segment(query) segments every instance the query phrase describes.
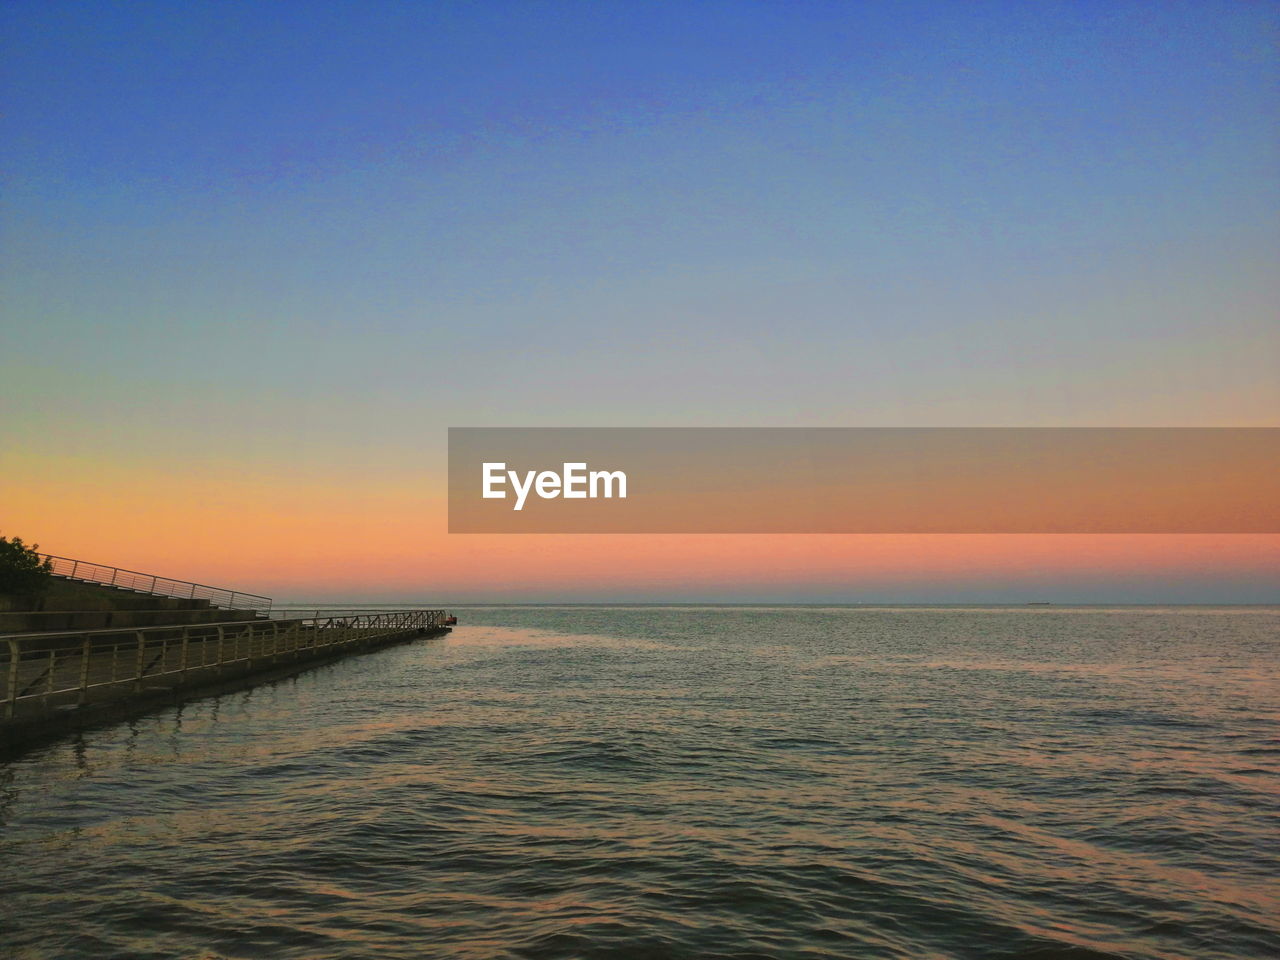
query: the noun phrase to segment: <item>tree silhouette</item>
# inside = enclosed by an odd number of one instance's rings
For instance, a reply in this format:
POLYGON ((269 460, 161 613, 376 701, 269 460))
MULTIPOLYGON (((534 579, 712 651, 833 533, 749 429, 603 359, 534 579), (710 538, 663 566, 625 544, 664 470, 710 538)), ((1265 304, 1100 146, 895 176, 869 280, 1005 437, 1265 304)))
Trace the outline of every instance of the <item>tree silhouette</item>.
POLYGON ((38 544, 27 545, 18 537, 8 538, 0 534, 0 592, 35 597, 42 595, 48 587, 52 569, 52 561, 41 559, 38 553, 38 544))

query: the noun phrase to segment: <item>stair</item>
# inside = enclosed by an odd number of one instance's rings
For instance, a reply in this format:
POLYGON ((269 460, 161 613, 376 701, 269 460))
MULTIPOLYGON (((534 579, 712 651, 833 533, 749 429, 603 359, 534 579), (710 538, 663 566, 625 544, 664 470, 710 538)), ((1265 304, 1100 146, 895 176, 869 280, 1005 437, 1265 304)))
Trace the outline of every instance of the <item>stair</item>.
MULTIPOLYGON (((143 590, 54 573, 43 597, 33 603, 29 598, 0 595, 0 635, 39 632, 60 632, 118 628, 136 628, 258 620, 267 620, 266 608, 216 604, 210 597, 188 597, 158 594, 143 590)), ((234 598, 271 602, 265 598, 201 587, 219 599, 234 598)), ((160 582, 172 589, 181 589, 181 581, 147 577, 145 582, 160 582)), ((85 564, 94 571, 114 569, 85 564)), ((144 582, 140 574, 130 582, 144 582)))

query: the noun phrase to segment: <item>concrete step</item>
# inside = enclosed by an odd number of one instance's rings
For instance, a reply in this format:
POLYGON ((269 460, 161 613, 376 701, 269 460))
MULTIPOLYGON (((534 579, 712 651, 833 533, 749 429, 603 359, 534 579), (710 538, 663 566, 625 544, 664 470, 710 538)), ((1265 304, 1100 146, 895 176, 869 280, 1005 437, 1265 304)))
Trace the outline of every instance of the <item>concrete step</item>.
POLYGON ((141 599, 154 605, 169 606, 175 609, 204 609, 212 606, 211 600, 200 598, 168 597, 128 587, 98 583, 94 581, 54 575, 55 581, 88 589, 115 600, 123 602, 141 599))
POLYGON ((267 618, 254 611, 210 608, 181 610, 153 609, 83 610, 0 611, 0 634, 143 627, 241 621, 267 618))

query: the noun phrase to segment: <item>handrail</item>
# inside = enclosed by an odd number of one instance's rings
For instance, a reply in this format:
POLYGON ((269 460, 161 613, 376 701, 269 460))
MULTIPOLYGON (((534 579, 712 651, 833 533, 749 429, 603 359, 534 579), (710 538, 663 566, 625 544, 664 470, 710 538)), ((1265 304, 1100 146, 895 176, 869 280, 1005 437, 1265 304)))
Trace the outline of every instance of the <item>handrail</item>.
POLYGON ((212 606, 233 609, 269 611, 272 604, 271 598, 187 581, 183 581, 85 561, 40 553, 41 558, 52 562, 52 573, 62 578, 78 580, 171 598, 208 600, 212 606))
POLYGON ((128 684, 140 692, 145 682, 167 677, 179 683, 192 673, 209 669, 214 677, 229 664, 252 670, 275 663, 279 657, 309 657, 365 642, 443 627, 446 618, 444 610, 413 610, 360 615, 276 620, 257 619, 231 622, 17 634, 0 637, 0 651, 8 666, 0 675, 0 700, 5 718, 13 718, 18 705, 37 701, 47 708, 52 698, 74 697, 75 702, 85 703, 90 690, 128 684))
POLYGON ((308 619, 335 616, 357 616, 381 613, 405 611, 406 607, 391 605, 382 606, 366 605, 357 607, 324 606, 312 605, 304 606, 292 605, 283 607, 273 606, 267 615, 272 619, 308 619))

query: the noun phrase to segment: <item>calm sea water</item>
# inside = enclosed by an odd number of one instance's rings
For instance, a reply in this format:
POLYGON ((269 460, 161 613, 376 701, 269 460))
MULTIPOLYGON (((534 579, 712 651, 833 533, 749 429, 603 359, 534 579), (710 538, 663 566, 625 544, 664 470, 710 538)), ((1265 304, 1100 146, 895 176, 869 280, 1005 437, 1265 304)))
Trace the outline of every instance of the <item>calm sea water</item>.
POLYGON ((632 958, 1255 958, 1280 956, 1280 609, 462 608, 463 625, 447 640, 421 641, 333 664, 282 682, 85 734, 0 767, 0 955, 20 957, 238 958, 603 957, 632 958))

